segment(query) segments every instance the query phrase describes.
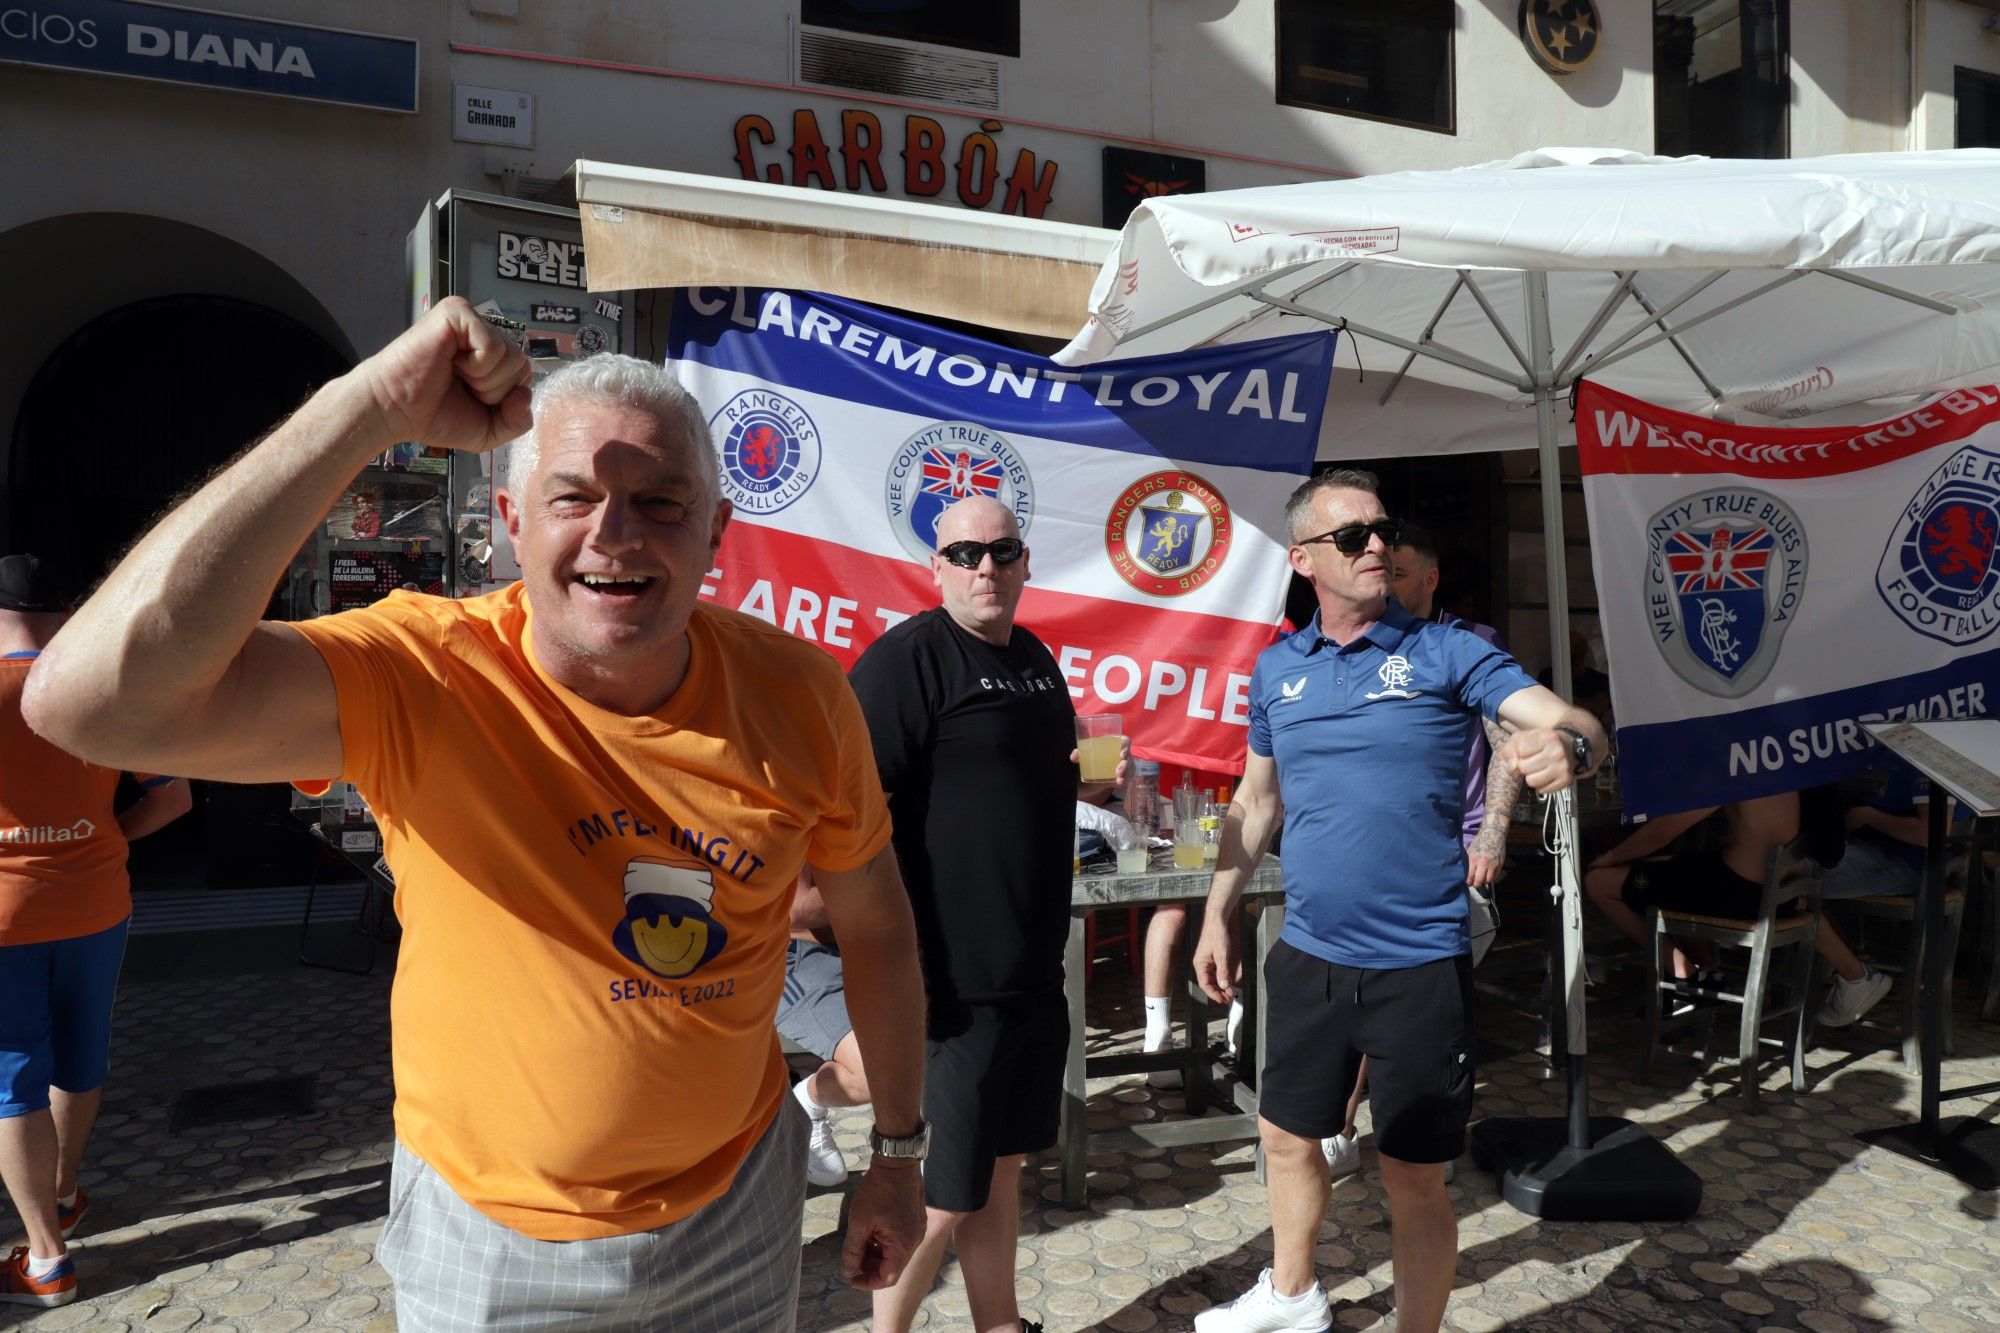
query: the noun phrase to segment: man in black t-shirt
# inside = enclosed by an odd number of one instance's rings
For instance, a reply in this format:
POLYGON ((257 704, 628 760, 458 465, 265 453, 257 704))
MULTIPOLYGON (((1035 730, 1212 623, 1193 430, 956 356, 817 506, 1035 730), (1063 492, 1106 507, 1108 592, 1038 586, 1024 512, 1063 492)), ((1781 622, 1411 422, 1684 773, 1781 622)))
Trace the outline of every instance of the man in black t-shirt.
POLYGON ((1075 801, 1078 791, 1073 708, 1065 680, 1047 646, 1013 621, 1029 572, 1028 553, 1011 510, 989 498, 962 499, 941 516, 931 567, 943 604, 894 627, 863 654, 850 676, 868 722, 894 825, 894 843, 916 918, 929 1004, 925 1114, 933 1137, 924 1175, 927 1232, 894 1287, 875 1293, 875 1331, 908 1329, 954 1237, 975 1327, 1006 1328, 1019 1318, 1014 1292, 1019 1179, 1025 1156, 1055 1142, 1067 1041, 1062 962, 1068 924, 1075 801))

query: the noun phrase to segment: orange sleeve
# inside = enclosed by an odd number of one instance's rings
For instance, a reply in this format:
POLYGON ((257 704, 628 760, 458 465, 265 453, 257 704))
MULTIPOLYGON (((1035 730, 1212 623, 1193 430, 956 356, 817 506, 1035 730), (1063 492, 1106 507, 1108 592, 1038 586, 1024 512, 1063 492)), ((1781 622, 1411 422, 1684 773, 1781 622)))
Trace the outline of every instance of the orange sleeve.
POLYGON ((809 838, 808 854, 811 865, 835 872, 856 869, 870 861, 891 838, 890 814, 878 774, 869 733, 858 699, 835 661, 827 656, 817 692, 827 705, 828 731, 831 800, 809 838))
POLYGON ((439 714, 448 654, 441 649, 442 626, 418 597, 399 592, 373 606, 291 624, 323 657, 335 682, 345 770, 337 775, 306 774, 296 784, 310 794, 318 779, 338 778, 355 784, 379 816, 395 814, 415 791, 428 757, 439 714))

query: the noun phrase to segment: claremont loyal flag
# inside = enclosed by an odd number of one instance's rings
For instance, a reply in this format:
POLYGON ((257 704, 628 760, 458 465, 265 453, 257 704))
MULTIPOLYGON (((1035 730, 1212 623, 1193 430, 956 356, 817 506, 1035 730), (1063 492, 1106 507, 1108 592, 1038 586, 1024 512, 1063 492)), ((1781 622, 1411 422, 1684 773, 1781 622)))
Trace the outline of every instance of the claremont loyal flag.
POLYGON ((1990 714, 2000 680, 2000 388, 1965 389, 1876 425, 1767 428, 1733 425, 1669 411, 1585 382, 1580 391, 1576 424, 1618 730, 1618 766, 1627 812, 1650 815, 1808 787, 1849 774, 1868 761, 1872 743, 1860 723, 1990 714))
POLYGON ((1030 579, 1017 619, 1051 647, 1080 711, 1118 711, 1141 754, 1208 769, 1240 770, 1246 747, 1248 677, 1257 653, 1274 640, 1288 577, 1282 506, 1313 460, 1332 353, 1329 333, 1067 371, 1047 360, 827 296, 774 290, 689 289, 676 295, 668 361, 709 413, 724 491, 736 514, 704 594, 821 644, 847 664, 888 627, 938 603, 928 562, 941 512, 961 497, 989 495, 1014 511, 1030 550, 1030 579))

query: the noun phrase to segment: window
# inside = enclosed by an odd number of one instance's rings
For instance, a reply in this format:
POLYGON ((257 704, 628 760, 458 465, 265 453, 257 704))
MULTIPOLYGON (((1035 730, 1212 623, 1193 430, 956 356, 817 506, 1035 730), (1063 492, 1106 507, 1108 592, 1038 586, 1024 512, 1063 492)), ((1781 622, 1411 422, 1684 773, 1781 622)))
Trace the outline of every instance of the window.
POLYGON ((1277 100, 1282 103, 1454 133, 1453 36, 1456 9, 1453 0, 1399 0, 1392 4, 1357 4, 1347 0, 1277 0, 1277 100))
POLYGON ((1020 51, 1019 0, 801 0, 801 19, 804 24, 855 33, 1019 57, 1020 51))
POLYGON ((1956 124, 1954 145, 1959 148, 1978 147, 2000 147, 2000 76, 1957 66, 1955 73, 1956 124))
POLYGON ((1656 152, 1671 156, 1699 154, 1715 157, 1776 158, 1787 156, 1789 85, 1789 0, 1656 0, 1654 25, 1656 152))

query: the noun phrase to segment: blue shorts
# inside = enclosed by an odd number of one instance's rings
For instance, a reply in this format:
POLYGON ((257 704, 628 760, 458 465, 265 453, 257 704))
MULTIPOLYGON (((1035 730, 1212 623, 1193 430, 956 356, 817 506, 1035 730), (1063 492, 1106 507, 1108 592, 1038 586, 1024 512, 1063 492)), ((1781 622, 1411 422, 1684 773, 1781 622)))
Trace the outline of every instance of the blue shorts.
POLYGON ((100 932, 77 938, 0 947, 0 1118, 15 1117, 48 1108, 51 1086, 67 1092, 88 1092, 101 1086, 107 1074, 111 1017, 130 919, 100 932))

